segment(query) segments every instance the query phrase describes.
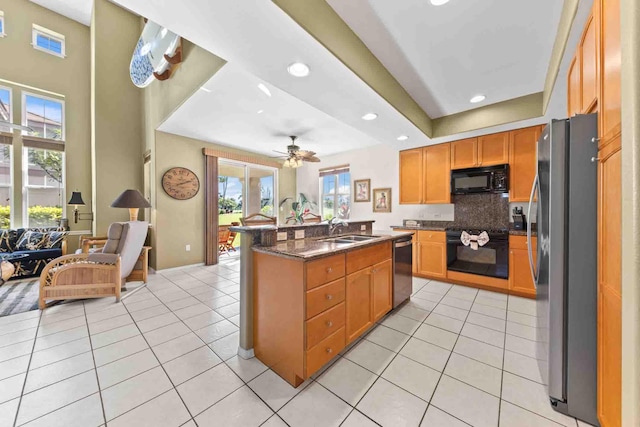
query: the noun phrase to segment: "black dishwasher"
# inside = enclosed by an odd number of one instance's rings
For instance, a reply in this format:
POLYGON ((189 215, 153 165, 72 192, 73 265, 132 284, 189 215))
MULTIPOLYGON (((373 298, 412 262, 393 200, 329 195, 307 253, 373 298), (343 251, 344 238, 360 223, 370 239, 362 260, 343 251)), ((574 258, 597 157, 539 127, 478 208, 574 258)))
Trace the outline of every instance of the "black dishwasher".
POLYGON ((409 298, 412 292, 412 236, 407 236, 394 241, 393 252, 394 273, 393 284, 393 309, 409 298))

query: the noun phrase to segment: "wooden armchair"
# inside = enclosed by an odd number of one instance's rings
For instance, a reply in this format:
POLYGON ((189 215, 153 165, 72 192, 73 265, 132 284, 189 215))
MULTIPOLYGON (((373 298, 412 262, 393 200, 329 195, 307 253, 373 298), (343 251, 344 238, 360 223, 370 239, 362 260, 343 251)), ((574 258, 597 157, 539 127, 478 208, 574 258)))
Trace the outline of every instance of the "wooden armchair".
POLYGON ((264 225, 276 225, 277 219, 278 218, 265 215, 261 213, 257 213, 246 216, 248 217, 239 218, 243 226, 264 225))
POLYGON ((115 296, 116 302, 120 300, 122 281, 130 275, 138 259, 147 234, 148 222, 131 221, 123 223, 114 223, 109 227, 108 236, 101 252, 83 253, 63 256, 55 259, 47 264, 40 276, 39 299, 39 309, 45 309, 47 300, 82 299, 115 296))
MULTIPOLYGON (((148 246, 143 246, 137 261, 130 275, 126 277, 125 282, 140 281, 147 283, 148 275, 148 254, 152 247, 148 246)), ((76 252, 76 254, 84 254, 101 252, 107 241, 107 236, 100 237, 88 236, 80 236, 80 247, 76 252)))

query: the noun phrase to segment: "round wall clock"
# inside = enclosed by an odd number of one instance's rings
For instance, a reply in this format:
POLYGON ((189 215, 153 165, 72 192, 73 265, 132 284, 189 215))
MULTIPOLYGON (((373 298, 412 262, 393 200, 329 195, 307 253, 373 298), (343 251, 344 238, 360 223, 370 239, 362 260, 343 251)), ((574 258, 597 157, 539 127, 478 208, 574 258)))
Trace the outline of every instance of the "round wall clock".
POLYGON ((200 188, 200 183, 198 177, 189 169, 181 167, 174 167, 165 172, 162 178, 162 185, 165 192, 171 197, 178 200, 186 200, 195 196, 198 192, 200 188))

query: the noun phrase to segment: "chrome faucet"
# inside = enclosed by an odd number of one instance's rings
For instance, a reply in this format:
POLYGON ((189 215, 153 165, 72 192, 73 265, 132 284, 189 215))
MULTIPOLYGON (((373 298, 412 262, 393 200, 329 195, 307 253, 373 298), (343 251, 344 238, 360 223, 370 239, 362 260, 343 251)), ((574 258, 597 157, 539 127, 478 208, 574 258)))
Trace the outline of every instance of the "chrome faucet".
POLYGON ((345 221, 336 217, 332 217, 328 222, 329 226, 329 236, 331 236, 337 228, 342 226, 343 227, 348 226, 348 223, 345 221))

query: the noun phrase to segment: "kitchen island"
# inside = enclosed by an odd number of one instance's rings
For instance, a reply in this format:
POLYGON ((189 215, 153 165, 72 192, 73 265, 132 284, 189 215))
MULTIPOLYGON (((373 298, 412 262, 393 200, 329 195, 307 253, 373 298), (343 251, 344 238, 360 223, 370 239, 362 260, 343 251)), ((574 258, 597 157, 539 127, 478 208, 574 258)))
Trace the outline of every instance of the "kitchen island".
POLYGON ((253 246, 253 340, 255 356, 295 387, 311 376, 334 357, 347 345, 357 339, 392 309, 393 289, 393 241, 410 236, 411 232, 388 232, 352 233, 348 235, 288 241, 268 246, 253 246))

